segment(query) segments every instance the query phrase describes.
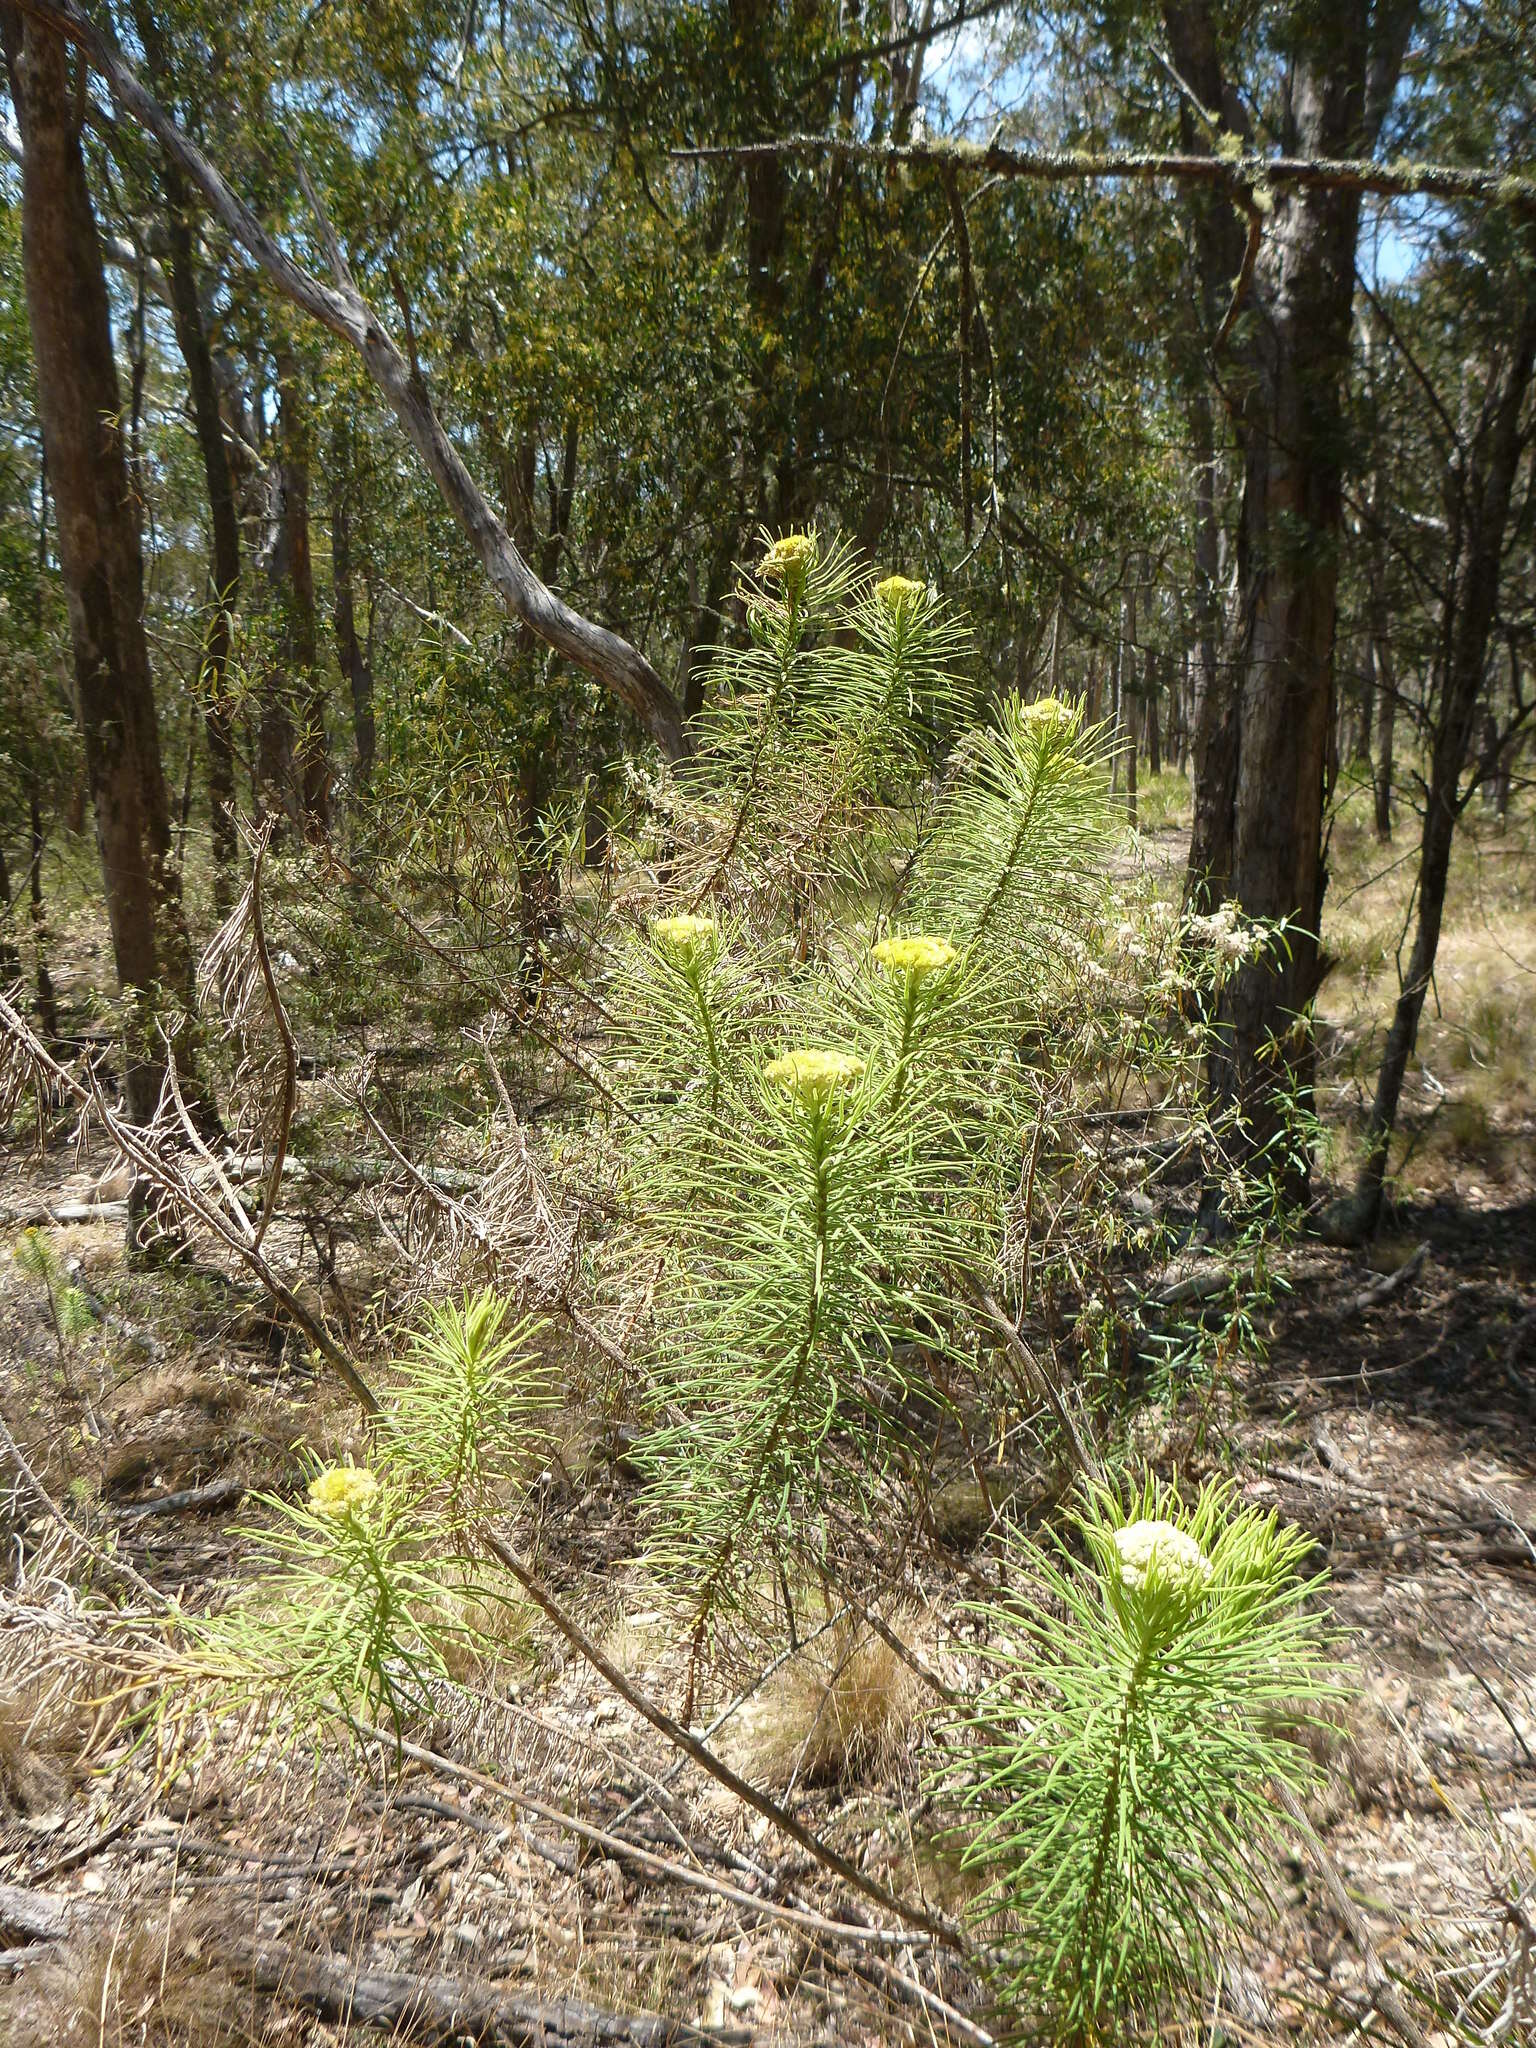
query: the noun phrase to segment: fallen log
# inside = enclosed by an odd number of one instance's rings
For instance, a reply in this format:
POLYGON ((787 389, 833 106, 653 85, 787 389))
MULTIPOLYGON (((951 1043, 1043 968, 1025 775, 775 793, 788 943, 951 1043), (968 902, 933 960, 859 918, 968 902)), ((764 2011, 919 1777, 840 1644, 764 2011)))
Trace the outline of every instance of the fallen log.
POLYGON ((69 1929, 69 1902, 56 1894, 8 1884, 0 1884, 0 1932, 9 1937, 20 1937, 28 1942, 46 1942, 61 1939, 69 1929))
POLYGON ((222 1477, 200 1486, 170 1493, 116 1509, 118 1519, 140 1519, 183 1513, 207 1513, 240 1502, 247 1490, 246 1482, 238 1478, 222 1477))
POLYGON ((467 2038, 508 2048, 728 2048, 751 2041, 750 2029, 702 2029, 678 2018, 606 2012, 572 1999, 539 2000, 518 1996, 482 1982, 440 1975, 360 1968, 340 1957, 304 1954, 279 1945, 253 1945, 241 1951, 240 1962, 260 1990, 315 2008, 329 2022, 384 2025, 443 2044, 467 2038))

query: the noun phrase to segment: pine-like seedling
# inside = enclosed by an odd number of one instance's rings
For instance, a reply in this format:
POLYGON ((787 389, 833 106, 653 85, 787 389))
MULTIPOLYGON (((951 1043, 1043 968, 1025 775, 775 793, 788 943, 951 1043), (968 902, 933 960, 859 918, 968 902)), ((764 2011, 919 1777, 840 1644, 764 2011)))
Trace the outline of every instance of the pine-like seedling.
POLYGON ((1211 1481, 1190 1508, 1150 1479, 1134 1495, 1088 1489, 1074 1519, 1081 1557, 1059 1539, 1044 1551, 1016 1538, 1007 1559, 1006 1593, 975 1607, 997 1675, 970 1711, 953 1756, 965 1779, 965 1863, 989 1880, 975 1910, 994 1932, 995 1983, 1002 2004, 1023 2033, 1081 2047, 1134 2040, 1169 2011, 1185 2009, 1210 1975, 1224 1935, 1253 1922, 1278 1832, 1271 1786, 1305 1787, 1314 1770, 1306 1749, 1285 1730, 1327 1696, 1325 1628, 1302 1572, 1309 1539, 1273 1516, 1235 1508, 1230 1486, 1211 1481))

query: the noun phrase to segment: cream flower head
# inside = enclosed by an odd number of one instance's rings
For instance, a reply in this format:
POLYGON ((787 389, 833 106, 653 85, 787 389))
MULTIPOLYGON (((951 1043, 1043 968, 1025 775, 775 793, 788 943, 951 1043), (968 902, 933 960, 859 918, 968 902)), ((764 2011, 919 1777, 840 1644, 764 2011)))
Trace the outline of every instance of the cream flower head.
POLYGON ((1114 1531, 1113 1542, 1119 1559, 1121 1585, 1132 1594, 1156 1589, 1192 1605, 1204 1594, 1212 1575, 1212 1563, 1193 1537, 1166 1520, 1144 1519, 1114 1531))
POLYGON ((913 934, 900 937, 888 937, 876 943, 872 950, 876 962, 892 971, 908 974, 919 980, 949 966, 956 957, 955 949, 947 940, 933 935, 913 934))
POLYGON ((797 1048, 768 1063, 763 1070, 765 1080, 789 1093, 805 1108, 820 1111, 826 1108, 835 1093, 857 1081, 865 1073, 865 1061, 855 1056, 827 1049, 797 1048))
POLYGON ((818 549, 815 532, 791 532, 779 537, 770 544, 759 565, 758 575, 764 582, 782 582, 791 592, 799 589, 818 549))
POLYGON ((331 1466, 320 1472, 308 1485, 309 1504, 317 1513, 330 1518, 342 1518, 354 1515, 373 1501, 378 1492, 378 1480, 370 1470, 349 1466, 331 1466))
POLYGON ((681 913, 654 919, 650 926, 650 936, 657 949, 668 962, 684 972, 707 962, 713 955, 719 940, 719 928, 713 917, 681 913))
POLYGON ((1026 729, 1045 735, 1063 731, 1076 725, 1078 715, 1076 708, 1055 696, 1045 696, 1030 703, 1023 709, 1023 721, 1026 729))
POLYGON ((874 587, 874 595, 877 601, 894 620, 913 609, 924 594, 925 586, 919 581, 897 574, 892 574, 880 580, 874 587))

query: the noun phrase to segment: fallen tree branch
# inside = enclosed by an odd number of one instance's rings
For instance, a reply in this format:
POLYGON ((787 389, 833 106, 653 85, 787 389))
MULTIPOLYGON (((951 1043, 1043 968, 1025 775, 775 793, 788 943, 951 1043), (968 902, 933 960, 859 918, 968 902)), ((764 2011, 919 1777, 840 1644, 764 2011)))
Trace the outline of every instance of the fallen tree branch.
POLYGON ((223 1477, 200 1486, 167 1494, 120 1508, 116 1511, 120 1519, 143 1519, 182 1513, 205 1513, 236 1504, 243 1499, 248 1490, 245 1480, 223 1477))
POLYGON ((1493 169, 1426 163, 1389 164, 1366 160, 1186 152, 1047 150, 945 138, 902 145, 859 140, 853 137, 796 135, 770 141, 677 148, 670 152, 675 160, 745 162, 828 156, 947 173, 980 172, 994 177, 1052 182, 1076 180, 1215 184, 1239 195, 1261 188, 1344 188, 1382 197, 1429 197, 1507 207, 1524 216, 1536 214, 1536 178, 1493 169))
POLYGON ((572 1999, 536 2000, 512 1995, 488 1983, 436 1974, 367 1969, 338 1956, 310 1955, 278 1944, 252 1944, 237 1950, 237 1962, 261 1990, 315 2008, 328 2020, 346 2025, 380 2025, 443 2043, 470 2039, 507 2048, 725 2048, 751 2040, 748 2028, 703 2030, 679 2019, 606 2012, 572 1999))
POLYGON ((328 224, 315 206, 336 281, 329 287, 293 258, 235 193, 202 150, 170 119, 109 40, 71 0, 19 0, 22 10, 81 50, 108 84, 118 105, 161 144, 219 220, 286 300, 354 348, 421 458, 445 503, 478 555, 488 580, 505 608, 551 648, 602 683, 627 706, 670 759, 684 758, 691 750, 682 714, 672 693, 646 657, 619 635, 584 618, 551 592, 531 570, 472 476, 432 407, 420 375, 408 364, 352 281, 328 224))
POLYGON ((1341 1317, 1354 1315, 1383 1304, 1405 1288, 1423 1268, 1430 1250, 1428 1240, 1420 1243, 1408 1259, 1391 1271, 1376 1278, 1343 1303, 1336 1312, 1341 1317))
POLYGON ((58 1895, 8 1884, 0 1884, 0 1931, 9 1936, 19 1935, 29 1941, 46 1942, 62 1939, 69 1930, 69 1902, 58 1895))

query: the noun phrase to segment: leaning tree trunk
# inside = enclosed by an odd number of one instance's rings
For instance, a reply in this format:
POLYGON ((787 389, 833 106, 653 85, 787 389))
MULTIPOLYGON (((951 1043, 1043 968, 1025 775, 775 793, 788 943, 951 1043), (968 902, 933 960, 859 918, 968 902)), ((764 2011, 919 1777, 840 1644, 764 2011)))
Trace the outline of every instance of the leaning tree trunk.
POLYGON ((121 110, 158 138, 221 221, 287 300, 353 347, 424 463, 437 489, 478 556, 488 580, 505 609, 571 662, 600 681, 630 710, 670 760, 690 755, 690 740, 676 701, 646 657, 619 635, 577 614, 539 582, 515 548, 434 411, 419 369, 408 363, 356 288, 328 222, 321 224, 335 282, 327 286, 301 266, 267 231, 206 157, 145 90, 116 47, 71 0, 27 0, 30 16, 86 52, 111 89, 121 110))
POLYGON ((133 1005, 125 1051, 125 1099, 130 1116, 145 1122, 157 1108, 165 1062, 161 1023, 174 1033, 178 1063, 190 1067, 193 970, 176 870, 144 623, 140 538, 128 479, 103 261, 80 142, 80 107, 64 42, 32 17, 4 4, 0 24, 22 152, 23 263, 44 448, 57 514, 59 556, 68 604, 76 695, 117 974, 133 1005))
POLYGON ((1488 394, 1455 497, 1450 564, 1442 605, 1440 648, 1443 688, 1435 722, 1423 823, 1414 941, 1387 1037, 1366 1134, 1365 1154, 1354 1201, 1339 1220, 1346 1235, 1370 1235, 1379 1220, 1389 1148, 1404 1080, 1436 959, 1456 822, 1472 791, 1460 787, 1487 673, 1490 638, 1498 611, 1501 570, 1514 486, 1523 448, 1521 417, 1536 365, 1536 260, 1532 262, 1513 343, 1489 381, 1488 394))

